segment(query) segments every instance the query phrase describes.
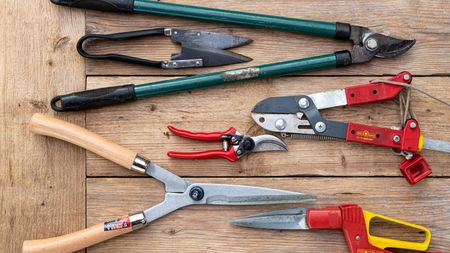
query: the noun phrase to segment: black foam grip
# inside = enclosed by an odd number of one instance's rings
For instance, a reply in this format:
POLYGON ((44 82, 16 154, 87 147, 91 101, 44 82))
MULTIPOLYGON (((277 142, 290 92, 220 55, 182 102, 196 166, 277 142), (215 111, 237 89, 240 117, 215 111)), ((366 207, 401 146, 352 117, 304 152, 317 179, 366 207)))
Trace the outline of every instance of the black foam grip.
POLYGON ((101 11, 118 12, 133 12, 134 0, 51 0, 51 2, 58 5, 62 5, 79 8, 85 9, 89 9, 101 11))
POLYGON ((347 23, 343 23, 337 22, 336 25, 336 31, 335 38, 347 40, 350 39, 351 33, 351 25, 347 23))
POLYGON ((123 103, 136 100, 136 96, 133 84, 120 86, 103 88, 78 92, 60 96, 53 98, 51 102, 51 106, 54 110, 59 112, 70 111, 75 111, 96 108, 123 103))
POLYGON ((342 67, 347 66, 352 64, 352 59, 351 52, 347 50, 343 50, 345 51, 341 51, 335 52, 336 60, 336 67, 342 67))

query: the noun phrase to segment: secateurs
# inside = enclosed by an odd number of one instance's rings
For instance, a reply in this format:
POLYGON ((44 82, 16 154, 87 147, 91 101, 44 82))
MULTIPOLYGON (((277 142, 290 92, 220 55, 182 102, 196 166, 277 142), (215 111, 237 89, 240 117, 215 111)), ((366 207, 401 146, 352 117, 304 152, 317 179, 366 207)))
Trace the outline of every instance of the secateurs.
POLYGON ((365 27, 353 25, 347 23, 314 21, 240 12, 199 7, 154 1, 142 0, 51 0, 56 4, 105 11, 130 12, 154 14, 228 23, 263 28, 275 29, 327 37, 350 41, 354 44, 352 49, 313 57, 226 71, 143 84, 132 84, 107 88, 84 91, 55 97, 51 104, 53 109, 57 111, 63 111, 82 110, 127 102, 152 96, 174 92, 208 87, 233 82, 279 76, 321 69, 348 66, 352 64, 368 62, 374 58, 387 58, 401 55, 408 51, 414 44, 416 40, 403 40, 377 33, 365 27))
POLYGON ((253 41, 247 38, 218 33, 213 32, 186 30, 170 28, 154 28, 154 29, 108 34, 91 34, 83 36, 77 44, 77 50, 83 56, 92 59, 108 59, 168 69, 195 67, 203 67, 218 66, 245 62, 253 60, 251 58, 225 50, 249 44, 253 41), (138 38, 155 35, 166 36, 170 37, 172 42, 181 44, 181 53, 172 54, 171 60, 163 61, 156 61, 118 54, 92 54, 86 51, 83 45, 88 40, 109 40, 116 41, 128 39, 138 38))
POLYGON ((431 239, 431 232, 426 228, 422 226, 409 223, 367 211, 356 205, 349 204, 345 205, 316 209, 308 209, 304 208, 290 209, 257 214, 232 221, 234 225, 253 228, 287 230, 321 230, 325 229, 342 230, 349 249, 351 253, 394 253, 386 248, 405 249, 420 251, 424 251, 428 249, 431 239), (417 242, 405 241, 375 236, 370 233, 370 227, 371 221, 376 218, 418 230, 426 236, 423 242, 417 242))
POLYGON ((314 200, 315 196, 299 193, 268 188, 237 185, 204 183, 196 183, 183 179, 161 167, 133 151, 109 141, 98 135, 83 128, 64 121, 40 114, 35 114, 30 123, 30 129, 34 133, 53 137, 73 143, 108 159, 126 168, 151 176, 164 184, 166 193, 164 201, 142 212, 104 223, 70 234, 54 238, 24 242, 23 253, 42 252, 51 253, 72 252, 138 229, 178 209, 192 205, 261 205, 291 203, 297 203, 314 200))
POLYGON ((213 150, 198 152, 179 152, 169 151, 167 155, 174 158, 195 159, 220 158, 224 158, 232 162, 236 161, 244 155, 254 152, 277 151, 287 151, 288 147, 283 141, 276 137, 271 135, 262 135, 254 137, 243 135, 236 131, 236 129, 232 127, 223 132, 211 132, 207 133, 203 132, 191 132, 175 128, 169 124, 168 129, 176 135, 195 140, 212 141, 223 141, 223 150, 213 150))
POLYGON ((391 99, 395 97, 407 86, 411 83, 412 75, 406 71, 384 82, 380 82, 348 87, 344 89, 307 95, 292 96, 267 98, 255 105, 252 111, 252 117, 257 124, 269 131, 282 133, 283 136, 302 137, 306 136, 311 137, 341 139, 351 142, 357 142, 372 145, 391 148, 406 158, 400 166, 402 172, 410 184, 414 184, 431 174, 431 167, 421 156, 415 153, 420 151, 424 148, 444 152, 450 152, 450 142, 425 139, 421 135, 418 121, 412 117, 405 120, 403 129, 392 129, 366 125, 328 120, 322 117, 319 110, 348 105, 362 104, 391 99))

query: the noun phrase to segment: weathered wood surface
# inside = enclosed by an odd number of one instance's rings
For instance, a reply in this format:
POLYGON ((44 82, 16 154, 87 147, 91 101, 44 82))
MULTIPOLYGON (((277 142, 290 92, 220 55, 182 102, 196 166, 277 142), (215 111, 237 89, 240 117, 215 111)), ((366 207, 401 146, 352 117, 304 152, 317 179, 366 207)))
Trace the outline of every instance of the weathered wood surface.
MULTIPOLYGON (((436 1, 365 1, 361 0, 355 1, 340 0, 336 1, 294 0, 279 1, 275 0, 260 1, 256 4, 243 0, 224 1, 218 0, 169 0, 168 2, 241 11, 260 13, 306 19, 347 22, 368 27, 380 32, 407 39, 414 38, 418 43, 405 55, 391 59, 376 59, 369 63, 344 69, 313 72, 314 75, 369 75, 392 74, 405 70, 421 75, 450 74, 450 18, 448 14, 450 3, 444 0, 436 1)), ((87 74, 92 75, 173 75, 207 73, 222 69, 232 69, 300 58, 329 53, 350 48, 351 43, 305 35, 297 35, 292 33, 236 26, 226 24, 201 22, 178 18, 163 17, 152 15, 133 15, 88 11, 86 21, 87 33, 110 33, 162 27, 171 27, 224 32, 252 38, 254 43, 232 50, 254 58, 251 63, 213 68, 175 70, 171 71, 107 61, 87 60, 87 74)), ((158 37, 115 43, 98 43, 89 48, 93 52, 118 52, 141 57, 148 57, 154 59, 169 59, 170 55, 178 51, 178 46, 173 45, 168 38, 158 37)))
MULTIPOLYGON (((234 178, 198 179, 194 181, 203 182, 242 184, 260 186, 317 194, 318 198, 316 202, 299 205, 261 206, 236 207, 230 206, 192 206, 177 211, 159 220, 140 230, 98 245, 88 249, 88 253, 112 252, 135 252, 216 252, 348 252, 343 235, 340 231, 282 231, 258 230, 234 227, 228 223, 230 220, 264 211, 300 207, 321 207, 346 203, 357 203, 367 210, 417 224, 425 225, 432 231, 433 235, 430 251, 448 252, 450 226, 449 179, 431 179, 416 187, 406 186, 400 178, 255 178, 238 179, 234 178)), ((122 178, 101 178, 97 179, 91 178, 87 184, 87 214, 88 226, 120 217, 130 212, 138 212, 160 202, 163 198, 163 186, 153 179, 139 178, 132 179, 122 178)), ((392 235, 404 239, 400 233, 392 235)))
MULTIPOLYGON (((263 153, 246 156, 236 163, 231 163, 225 160, 199 160, 193 161, 179 160, 167 157, 165 153, 170 150, 185 151, 221 148, 221 143, 211 143, 191 140, 172 135, 165 126, 170 123, 180 128, 195 131, 222 131, 232 126, 242 133, 254 135, 263 133, 262 129, 254 123, 250 115, 251 108, 259 101, 270 96, 280 96, 298 94, 308 94, 366 83, 374 77, 286 77, 260 81, 256 81, 243 84, 229 85, 151 98, 125 105, 89 111, 86 115, 86 127, 112 140, 135 150, 180 175, 191 176, 282 176, 288 175, 365 176, 397 176, 401 174, 398 168, 402 158, 393 155, 389 149, 347 143, 339 141, 327 141, 292 139, 286 140, 290 150, 285 153, 263 153)), ((334 109, 322 111, 326 118, 357 122, 386 127, 399 126, 399 106, 393 101, 374 104, 334 109)), ((447 124, 450 112, 447 107, 414 91, 413 107, 426 137, 450 140, 450 131, 447 124)), ((88 152, 87 159, 87 170, 89 176, 136 176, 137 174, 124 170, 108 161, 88 152)), ((413 84, 450 101, 450 94, 446 91, 450 78, 446 77, 416 77, 413 84)), ((162 77, 89 77, 87 85, 89 89, 117 84, 160 80, 162 77)), ((449 176, 450 157, 444 153, 424 151, 423 154, 433 166, 433 176, 449 176)))
MULTIPOLYGON (((27 124, 32 114, 37 112, 50 113, 48 102, 56 93, 84 89, 84 63, 72 49, 78 37, 84 33, 84 11, 54 8, 48 1, 24 1, 8 0, 0 2, 0 21, 1 25, 0 48, 0 210, 0 252, 11 253, 20 252, 23 240, 49 237, 85 228, 85 151, 68 144, 35 136, 27 130, 27 124)), ((84 113, 61 115, 61 117, 77 124, 84 125, 84 113)))

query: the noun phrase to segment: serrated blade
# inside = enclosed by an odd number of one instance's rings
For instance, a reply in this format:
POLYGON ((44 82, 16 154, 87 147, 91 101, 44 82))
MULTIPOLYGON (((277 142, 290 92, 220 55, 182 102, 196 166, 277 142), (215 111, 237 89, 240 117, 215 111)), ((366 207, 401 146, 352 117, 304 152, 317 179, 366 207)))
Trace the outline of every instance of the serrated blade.
POLYGON ((448 141, 435 140, 431 139, 426 139, 425 137, 423 147, 425 149, 443 152, 450 153, 450 142, 448 141))
POLYGON ((230 222, 231 224, 244 227, 267 229, 290 230, 305 230, 309 229, 306 220, 306 215, 307 209, 303 208, 298 208, 294 209, 291 209, 262 213, 254 215, 241 218, 230 222))

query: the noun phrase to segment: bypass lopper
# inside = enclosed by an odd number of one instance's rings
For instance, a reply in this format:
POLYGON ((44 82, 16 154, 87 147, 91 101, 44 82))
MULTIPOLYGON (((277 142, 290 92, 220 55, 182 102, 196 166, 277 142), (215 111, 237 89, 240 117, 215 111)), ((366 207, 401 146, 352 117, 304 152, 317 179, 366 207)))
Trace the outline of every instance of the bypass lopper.
POLYGON ((211 132, 207 133, 203 132, 194 132, 178 129, 169 124, 168 129, 176 135, 195 140, 212 141, 223 141, 223 150, 213 150, 198 152, 179 152, 169 151, 167 155, 174 158, 193 159, 223 158, 233 162, 250 153, 256 152, 277 151, 287 151, 288 147, 283 141, 276 137, 271 135, 261 135, 253 137, 247 135, 243 135, 236 131, 236 129, 232 127, 223 132, 211 132))
POLYGON ((402 172, 410 184, 416 184, 431 173, 431 168, 424 158, 416 153, 426 149, 450 153, 450 142, 426 139, 421 135, 419 123, 412 115, 404 121, 404 127, 400 129, 383 128, 355 123, 334 121, 323 118, 319 110, 342 106, 362 104, 391 99, 395 98, 403 90, 410 85, 413 76, 407 72, 403 72, 386 81, 382 81, 363 85, 353 86, 338 90, 306 95, 267 98, 255 105, 252 111, 252 117, 257 124, 268 131, 281 133, 285 137, 302 137, 324 139, 341 139, 351 142, 355 142, 378 146, 391 148, 406 158, 400 166, 402 172))
POLYGON ((43 252, 50 253, 73 252, 123 234, 131 232, 144 226, 178 209, 192 205, 263 205, 293 203, 298 203, 315 200, 315 196, 293 192, 268 188, 238 185, 203 183, 196 183, 183 179, 159 166, 133 151, 111 142, 96 134, 76 125, 41 114, 35 114, 32 118, 30 124, 30 130, 35 133, 60 139, 74 144, 84 148, 129 169, 151 176, 164 184, 166 193, 164 201, 142 212, 104 223, 70 234, 48 239, 25 241, 23 247, 23 253, 34 253, 43 252))
POLYGON ((66 111, 81 110, 117 104, 162 94, 199 88, 204 88, 234 82, 280 76, 321 69, 348 66, 352 64, 363 63, 370 61, 375 57, 380 58, 396 57, 405 53, 415 44, 415 40, 403 40, 377 33, 368 28, 347 23, 306 20, 266 15, 199 7, 147 0, 52 0, 53 3, 67 6, 104 11, 129 12, 153 14, 227 23, 262 28, 282 30, 352 41, 353 45, 352 50, 345 50, 313 57, 225 71, 142 84, 129 84, 68 94, 55 97, 50 104, 55 111, 66 111))
POLYGON ((409 223, 367 211, 356 205, 350 204, 345 205, 316 209, 308 209, 304 208, 290 209, 258 214, 246 217, 230 222, 234 225, 253 228, 285 230, 320 230, 325 229, 342 230, 349 249, 351 253, 394 253, 385 249, 389 248, 414 250, 415 251, 427 251, 431 240, 431 232, 426 228, 422 226, 409 223), (405 241, 375 236, 370 233, 370 224, 373 219, 378 219, 393 223, 418 230, 420 234, 424 234, 425 238, 423 242, 405 241))
POLYGON ((187 30, 168 28, 154 28, 154 29, 108 34, 91 34, 83 36, 77 43, 77 51, 84 57, 92 59, 107 59, 168 69, 195 67, 204 67, 217 66, 240 63, 253 60, 251 58, 225 50, 249 44, 253 41, 247 38, 212 32, 187 30), (124 41, 122 40, 139 38, 156 35, 169 37, 173 43, 181 44, 181 52, 172 54, 171 59, 166 61, 156 61, 118 54, 92 54, 86 51, 84 44, 88 41, 97 42, 101 40, 124 41))

